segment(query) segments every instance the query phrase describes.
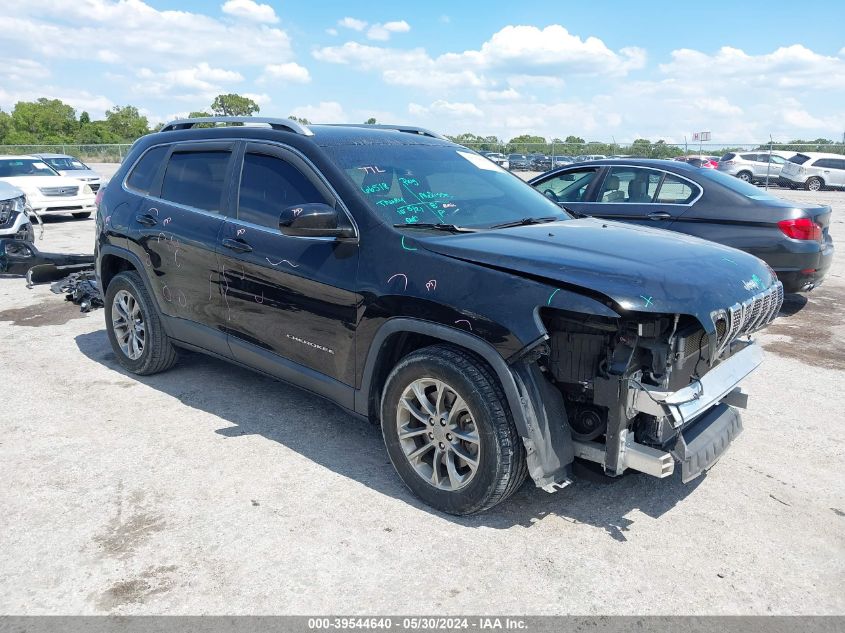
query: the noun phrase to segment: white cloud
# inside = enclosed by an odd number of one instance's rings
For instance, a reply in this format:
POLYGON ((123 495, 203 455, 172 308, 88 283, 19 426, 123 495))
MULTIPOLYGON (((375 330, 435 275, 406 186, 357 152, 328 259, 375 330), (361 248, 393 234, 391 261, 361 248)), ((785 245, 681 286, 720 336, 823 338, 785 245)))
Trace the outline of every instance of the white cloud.
POLYGON ((253 100, 257 104, 262 107, 267 105, 272 101, 271 97, 265 93, 252 93, 248 92, 241 95, 253 100))
POLYGON ((147 66, 157 65, 168 68, 179 68, 205 60, 212 64, 241 65, 264 65, 270 59, 276 63, 293 60, 289 36, 277 27, 245 21, 227 22, 199 13, 157 9, 140 0, 89 0, 69 3, 62 0, 40 0, 36 2, 15 1, 4 2, 3 37, 6 46, 24 56, 26 51, 34 52, 43 60, 59 59, 63 61, 96 59, 100 51, 117 51, 123 60, 141 60, 147 66))
POLYGON ((193 100, 200 96, 211 97, 223 89, 226 85, 242 81, 243 77, 240 73, 224 69, 211 67, 208 63, 202 62, 196 66, 182 69, 159 72, 143 67, 137 71, 136 75, 141 81, 133 87, 134 93, 157 96, 165 96, 178 99, 193 100))
POLYGON ((671 52, 672 62, 660 65, 661 72, 672 77, 694 77, 696 82, 705 86, 720 87, 724 82, 751 83, 772 87, 785 88, 817 87, 821 84, 827 87, 845 87, 845 59, 818 54, 802 45, 795 45, 778 48, 769 54, 749 55, 740 49, 726 46, 713 55, 690 49, 681 49, 671 52))
POLYGON ((335 28, 328 28, 324 31, 329 35, 334 36, 338 36, 338 30, 335 28))
POLYGON ((308 69, 294 62, 289 62, 280 64, 269 64, 264 67, 264 72, 259 79, 259 83, 265 83, 269 81, 276 80, 298 83, 309 83, 311 79, 308 69))
POLYGON ((340 103, 332 101, 321 102, 317 105, 307 105, 294 108, 290 113, 295 116, 305 118, 314 123, 337 123, 348 122, 348 118, 343 109, 340 103))
POLYGON ((503 90, 480 90, 478 93, 478 98, 483 101, 515 101, 523 98, 521 94, 513 88, 508 88, 503 90))
POLYGON ((433 115, 439 117, 447 117, 461 119, 483 117, 484 113, 473 103, 463 102, 450 102, 443 100, 437 100, 428 106, 424 106, 414 103, 409 103, 408 110, 410 114, 417 116, 433 115))
POLYGON ((410 31, 410 26, 406 21, 402 20, 400 21, 394 21, 383 23, 373 24, 367 32, 368 39, 383 41, 388 40, 393 33, 402 33, 410 31))
POLYGON ((35 60, 18 58, 0 58, 0 78, 11 83, 26 82, 36 79, 43 79, 50 76, 51 72, 46 66, 35 60))
POLYGON ((448 24, 452 21, 449 15, 444 14, 440 16, 439 15, 438 21, 443 24, 448 24))
POLYGON ((437 87, 441 89, 465 86, 479 86, 487 84, 486 80, 472 71, 458 68, 449 70, 442 68, 422 48, 412 49, 394 49, 360 44, 356 42, 347 42, 341 46, 331 46, 313 51, 313 56, 320 61, 353 66, 361 70, 376 70, 382 73, 383 80, 388 84, 425 88, 437 87))
POLYGON ((96 59, 101 62, 113 64, 121 61, 121 57, 113 51, 103 49, 96 52, 96 59))
POLYGON ((279 19, 271 6, 266 4, 259 4, 251 0, 228 0, 220 7, 223 12, 232 16, 260 23, 278 23, 279 19))
POLYGON ((52 99, 58 99, 71 106, 79 112, 88 111, 92 118, 103 118, 106 110, 115 106, 114 102, 106 96, 93 94, 85 90, 69 90, 50 85, 40 85, 36 88, 23 90, 7 91, 0 87, 0 107, 10 111, 18 101, 33 101, 46 95, 52 99))
POLYGON ((367 27, 368 22, 358 19, 351 17, 345 17, 337 22, 339 26, 357 31, 362 31, 367 27))

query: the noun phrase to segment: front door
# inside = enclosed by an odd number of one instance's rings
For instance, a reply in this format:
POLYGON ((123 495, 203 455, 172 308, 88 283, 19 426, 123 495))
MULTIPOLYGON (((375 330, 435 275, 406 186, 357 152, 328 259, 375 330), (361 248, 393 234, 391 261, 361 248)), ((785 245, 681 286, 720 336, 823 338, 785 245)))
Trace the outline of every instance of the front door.
POLYGON ((219 247, 225 319, 233 356, 246 363, 285 377, 272 366, 282 358, 281 367, 306 368, 341 383, 352 386, 354 377, 354 335, 360 297, 355 289, 359 252, 357 240, 340 241, 333 238, 286 236, 278 229, 281 210, 300 204, 322 202, 335 206, 340 204, 326 184, 297 153, 272 144, 252 142, 245 145, 239 182, 236 213, 227 220, 220 235, 219 247))

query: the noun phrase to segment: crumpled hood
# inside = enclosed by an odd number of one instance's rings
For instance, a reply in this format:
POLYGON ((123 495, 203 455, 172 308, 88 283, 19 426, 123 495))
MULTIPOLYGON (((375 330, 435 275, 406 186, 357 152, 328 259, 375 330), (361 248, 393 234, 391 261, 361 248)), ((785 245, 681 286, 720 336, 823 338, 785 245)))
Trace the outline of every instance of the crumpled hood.
POLYGON ((453 235, 420 236, 419 242, 424 248, 443 255, 549 280, 549 284, 580 288, 599 293, 613 300, 624 310, 696 315, 707 330, 713 329, 710 312, 743 302, 776 282, 774 274, 762 260, 741 251, 679 233, 629 224, 585 218, 552 223, 453 235))

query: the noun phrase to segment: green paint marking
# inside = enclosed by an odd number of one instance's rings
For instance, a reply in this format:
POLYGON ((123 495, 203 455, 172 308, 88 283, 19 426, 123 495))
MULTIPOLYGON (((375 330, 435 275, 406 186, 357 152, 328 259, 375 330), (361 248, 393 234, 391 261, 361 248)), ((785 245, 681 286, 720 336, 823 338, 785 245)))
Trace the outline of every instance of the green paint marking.
POLYGON ((555 289, 548 298, 547 305, 551 305, 551 302, 553 298, 560 290, 561 289, 555 289))
POLYGON ((411 248, 405 245, 405 238, 403 235, 401 239, 401 244, 403 249, 409 251, 416 251, 419 250, 415 248, 411 248))

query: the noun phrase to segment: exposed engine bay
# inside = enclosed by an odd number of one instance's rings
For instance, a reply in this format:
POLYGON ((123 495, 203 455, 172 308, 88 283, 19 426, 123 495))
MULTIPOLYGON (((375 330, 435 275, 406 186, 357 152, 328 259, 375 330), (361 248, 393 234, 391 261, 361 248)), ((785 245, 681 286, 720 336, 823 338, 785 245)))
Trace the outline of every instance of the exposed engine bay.
POLYGON ((778 313, 784 297, 780 282, 743 303, 714 312, 709 333, 695 317, 680 314, 668 315, 641 314, 627 319, 611 319, 557 311, 543 319, 549 331, 547 347, 537 360, 545 376, 561 392, 577 457, 602 464, 607 475, 618 476, 629 467, 661 478, 672 474, 676 460, 683 465, 683 481, 691 480, 712 465, 742 428, 737 408, 745 408, 747 398, 737 385, 762 362, 762 354, 749 335, 767 325, 778 313))

